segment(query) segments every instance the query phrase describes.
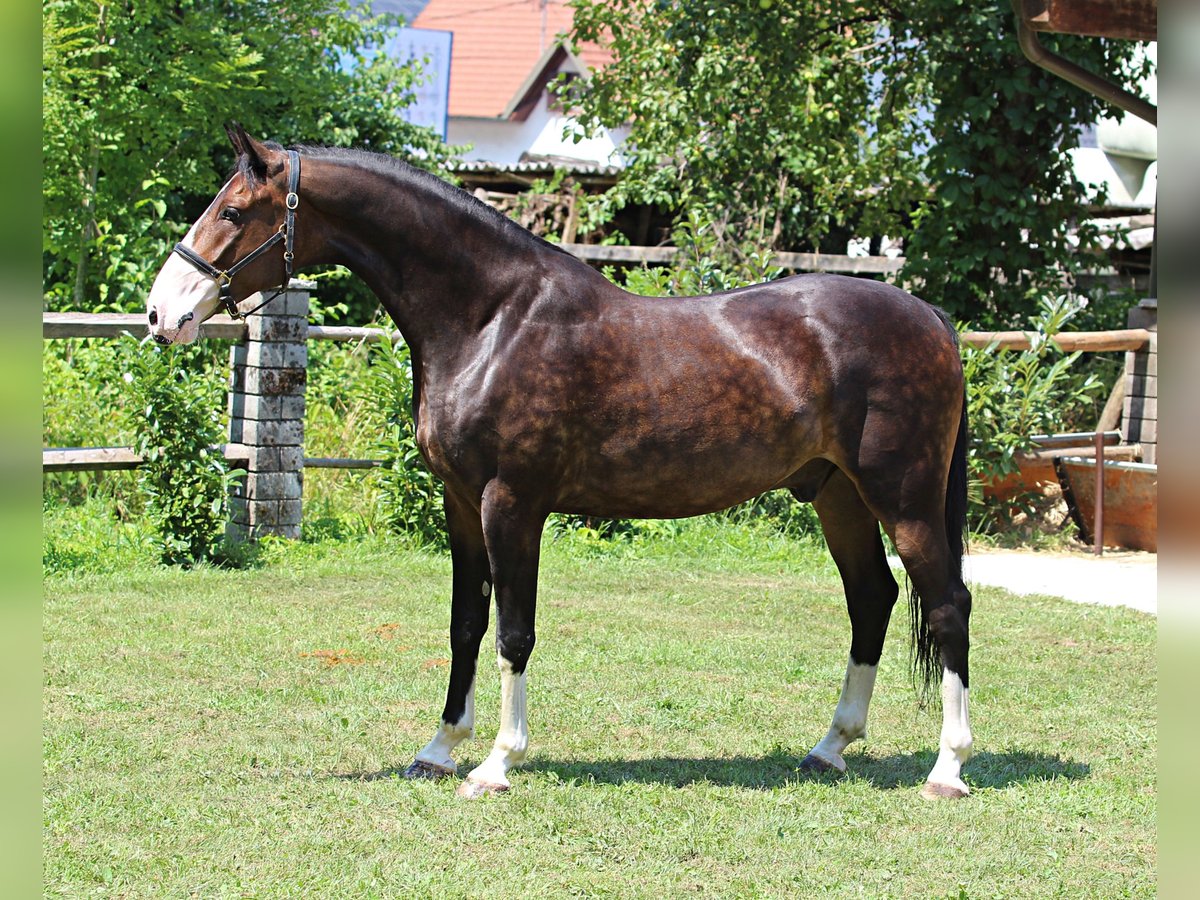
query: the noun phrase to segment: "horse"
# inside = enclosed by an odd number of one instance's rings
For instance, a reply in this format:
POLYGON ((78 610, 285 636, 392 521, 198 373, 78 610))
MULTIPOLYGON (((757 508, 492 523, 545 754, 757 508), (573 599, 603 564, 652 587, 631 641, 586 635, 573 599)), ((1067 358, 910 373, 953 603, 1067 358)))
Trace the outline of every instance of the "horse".
POLYGON ((970 791, 960 775, 973 747, 967 707, 970 593, 963 582, 967 428, 964 378, 955 329, 941 310, 890 284, 827 274, 805 274, 702 297, 660 298, 629 294, 562 249, 535 236, 462 190, 394 157, 358 151, 260 142, 236 124, 225 127, 238 158, 235 172, 163 265, 147 298, 150 333, 159 344, 195 340, 201 323, 221 308, 242 316, 238 304, 306 266, 340 264, 364 280, 390 315, 411 351, 415 432, 425 463, 442 480, 452 568, 449 684, 439 727, 404 773, 408 779, 457 776, 454 750, 474 733, 477 660, 494 601, 501 694, 500 727, 489 755, 457 785, 460 796, 475 797, 509 790, 509 774, 528 754, 527 668, 534 645, 540 537, 550 512, 609 518, 678 518, 722 510, 776 488, 813 505, 843 583, 851 633, 848 663, 830 728, 801 762, 802 770, 846 772, 845 748, 863 736, 886 631, 899 590, 887 560, 879 526, 891 539, 908 576, 913 679, 927 694, 941 684, 942 718, 939 752, 920 794, 930 798, 962 798, 970 791))

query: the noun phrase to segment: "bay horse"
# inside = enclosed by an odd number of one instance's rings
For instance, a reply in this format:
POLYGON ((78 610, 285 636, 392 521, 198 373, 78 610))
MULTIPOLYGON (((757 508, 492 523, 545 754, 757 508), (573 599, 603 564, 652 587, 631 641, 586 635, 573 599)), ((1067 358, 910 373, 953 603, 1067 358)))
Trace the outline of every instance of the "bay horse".
POLYGON ((391 316, 411 350, 416 436, 428 467, 442 479, 452 564, 451 669, 441 725, 404 774, 412 778, 456 775, 453 751, 473 733, 477 657, 494 601, 501 694, 500 726, 492 751, 457 787, 468 798, 509 789, 509 773, 527 754, 526 677, 534 640, 540 534, 551 511, 609 518, 676 518, 722 510, 777 487, 814 506, 844 586, 852 632, 847 669, 830 729, 803 760, 803 770, 845 770, 844 749, 864 735, 869 705, 897 587, 886 558, 879 525, 891 538, 909 578, 914 677, 927 689, 940 678, 943 715, 939 753, 921 793, 928 797, 965 797, 961 769, 973 746, 968 717, 968 626, 972 599, 961 578, 966 504, 966 414, 963 373, 954 329, 940 310, 889 284, 824 274, 801 275, 704 297, 655 298, 630 295, 563 250, 535 236, 465 192, 395 158, 353 150, 284 147, 255 140, 238 125, 226 128, 237 154, 237 170, 163 265, 147 298, 151 335, 161 343, 187 343, 221 306, 238 315, 237 303, 311 265, 342 264, 364 280, 391 316))

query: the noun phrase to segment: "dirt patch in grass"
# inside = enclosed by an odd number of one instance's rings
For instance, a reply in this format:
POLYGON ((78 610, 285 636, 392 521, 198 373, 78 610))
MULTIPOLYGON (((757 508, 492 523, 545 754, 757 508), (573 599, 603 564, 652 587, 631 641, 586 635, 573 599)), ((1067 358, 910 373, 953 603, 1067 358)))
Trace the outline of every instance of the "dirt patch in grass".
POLYGON ((325 667, 332 667, 342 665, 360 665, 365 662, 364 658, 353 656, 347 649, 330 650, 324 649, 299 653, 300 657, 320 660, 325 667))
POLYGON ((402 623, 386 623, 371 629, 369 633, 383 640, 394 640, 398 637, 398 633, 405 627, 402 623))

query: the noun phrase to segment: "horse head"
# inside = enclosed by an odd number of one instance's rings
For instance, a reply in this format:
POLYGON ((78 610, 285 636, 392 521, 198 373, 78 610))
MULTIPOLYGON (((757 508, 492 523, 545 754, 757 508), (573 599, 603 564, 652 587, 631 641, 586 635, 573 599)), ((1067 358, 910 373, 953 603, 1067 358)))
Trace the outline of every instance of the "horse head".
POLYGON ((289 183, 289 169, 298 169, 298 158, 276 145, 260 142, 249 136, 236 122, 225 129, 238 155, 236 171, 158 272, 146 303, 151 336, 160 344, 189 343, 197 338, 201 323, 223 307, 235 312, 237 302, 273 284, 285 284, 291 273, 290 244, 285 223, 290 221, 289 208, 295 209, 294 186, 289 183))

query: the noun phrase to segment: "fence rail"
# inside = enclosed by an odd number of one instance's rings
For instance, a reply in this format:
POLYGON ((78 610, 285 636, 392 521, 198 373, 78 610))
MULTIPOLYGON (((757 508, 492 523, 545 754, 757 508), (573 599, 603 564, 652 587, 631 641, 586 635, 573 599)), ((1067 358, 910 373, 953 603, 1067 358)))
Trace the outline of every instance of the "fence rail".
MULTIPOLYGON (((856 257, 834 254, 790 252, 778 252, 771 255, 770 264, 786 269, 807 272, 824 272, 859 275, 872 274, 892 274, 901 270, 906 261, 903 257, 870 256, 856 257)), ((608 245, 594 245, 562 242, 559 246, 576 257, 590 263, 653 264, 670 264, 680 252, 676 247, 608 245)))
MULTIPOLYGON (((43 338, 50 339, 81 337, 115 338, 127 333, 139 338, 147 334, 146 318, 140 314, 92 314, 43 312, 43 338)), ((1061 332, 1050 339, 1065 352, 1141 351, 1148 347, 1152 332, 1142 327, 1098 332, 1061 332)), ((340 342, 373 342, 381 340, 386 333, 394 343, 401 339, 400 333, 379 328, 309 325, 306 334, 307 340, 324 340, 340 342)), ((967 331, 961 335, 962 344, 983 349, 993 344, 999 349, 1029 350, 1038 333, 1030 331, 967 331)), ((201 337, 239 341, 247 336, 247 324, 224 315, 216 315, 201 325, 201 337)))
MULTIPOLYGON (((230 441, 217 448, 233 467, 247 469, 246 484, 235 489, 233 526, 252 536, 265 533, 299 535, 303 469, 369 469, 385 464, 379 459, 303 456, 303 428, 308 341, 368 342, 401 340, 399 332, 382 328, 311 325, 306 320, 311 283, 294 281, 282 298, 248 323, 220 314, 201 325, 200 336, 231 341, 230 441)), ((1156 379, 1156 332, 1141 327, 1102 332, 1063 332, 1051 338, 1063 351, 1128 352, 1127 361, 1149 359, 1135 375, 1152 386, 1156 379)), ((47 313, 43 313, 43 339, 143 337, 148 333, 145 317, 140 314, 47 313)), ((127 447, 43 448, 44 473, 96 470, 131 470, 142 464, 142 459, 127 447)), ((964 346, 1017 350, 1029 349, 1038 334, 1024 331, 970 331, 960 336, 964 346)), ((584 259, 622 261, 667 261, 673 248, 588 247, 584 259)), ((875 257, 852 260, 863 266, 893 261, 875 257)), ((1056 456, 1058 449, 1043 445, 1035 455, 1056 456)), ((1126 400, 1126 414, 1149 415, 1126 400)), ((1125 457, 1127 449, 1110 448, 1103 455, 1125 457)), ((813 268, 814 260, 796 260, 798 268, 813 268)), ((1127 439, 1132 444, 1139 438, 1131 434, 1127 439)))

